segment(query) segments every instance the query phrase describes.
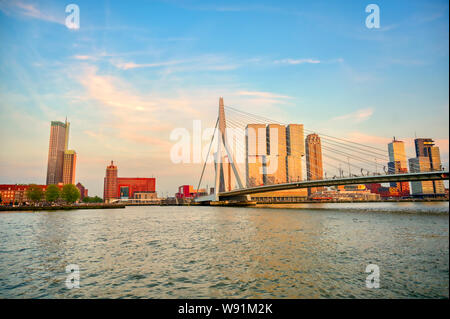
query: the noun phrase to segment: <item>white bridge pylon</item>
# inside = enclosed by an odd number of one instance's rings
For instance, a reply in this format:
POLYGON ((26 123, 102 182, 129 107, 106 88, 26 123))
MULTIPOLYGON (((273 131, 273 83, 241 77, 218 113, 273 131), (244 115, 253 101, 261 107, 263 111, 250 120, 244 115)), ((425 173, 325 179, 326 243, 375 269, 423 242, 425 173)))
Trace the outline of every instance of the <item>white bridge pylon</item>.
POLYGON ((219 199, 219 193, 225 191, 224 187, 225 183, 224 176, 223 160, 224 156, 222 154, 222 146, 224 148, 233 172, 238 188, 240 189, 244 188, 238 167, 236 165, 234 154, 232 153, 228 143, 226 132, 226 121, 224 107, 223 97, 220 97, 219 102, 218 127, 218 140, 217 151, 215 155, 215 181, 214 196, 216 201, 220 200, 219 199))

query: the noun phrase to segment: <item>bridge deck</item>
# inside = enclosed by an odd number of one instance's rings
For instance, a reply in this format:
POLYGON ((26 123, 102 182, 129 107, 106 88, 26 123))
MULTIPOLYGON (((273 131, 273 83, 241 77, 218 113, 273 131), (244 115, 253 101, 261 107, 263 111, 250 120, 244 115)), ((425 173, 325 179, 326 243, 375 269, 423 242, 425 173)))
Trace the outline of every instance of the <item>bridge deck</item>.
MULTIPOLYGON (((249 188, 238 189, 226 192, 219 193, 219 198, 223 199, 236 196, 284 190, 313 187, 336 186, 341 185, 364 184, 376 183, 399 182, 425 181, 434 180, 440 180, 449 179, 449 171, 435 171, 431 172, 421 172, 417 173, 395 174, 369 176, 362 176, 342 178, 318 180, 314 180, 288 183, 271 185, 266 185, 249 188)), ((213 195, 198 198, 195 200, 201 202, 204 201, 210 201, 213 195)))

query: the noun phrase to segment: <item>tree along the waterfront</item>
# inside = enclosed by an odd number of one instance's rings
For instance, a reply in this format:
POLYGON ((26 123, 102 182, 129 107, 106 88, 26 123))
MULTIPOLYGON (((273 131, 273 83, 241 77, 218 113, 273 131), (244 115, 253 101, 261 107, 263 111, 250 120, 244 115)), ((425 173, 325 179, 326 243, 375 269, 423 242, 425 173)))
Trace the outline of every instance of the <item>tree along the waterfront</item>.
POLYGON ((103 201, 103 199, 97 196, 93 197, 85 196, 87 197, 84 197, 82 201, 85 203, 102 203, 103 201))
POLYGON ((68 184, 64 185, 61 193, 61 197, 65 202, 69 203, 73 203, 77 201, 80 197, 80 192, 76 186, 72 184, 68 184))
POLYGON ((45 197, 46 201, 51 203, 55 201, 60 198, 60 194, 61 194, 59 187, 56 185, 53 184, 48 186, 45 192, 45 197))
POLYGON ((40 187, 35 184, 30 184, 26 191, 26 195, 28 199, 34 203, 39 202, 44 198, 44 192, 41 187, 40 187))

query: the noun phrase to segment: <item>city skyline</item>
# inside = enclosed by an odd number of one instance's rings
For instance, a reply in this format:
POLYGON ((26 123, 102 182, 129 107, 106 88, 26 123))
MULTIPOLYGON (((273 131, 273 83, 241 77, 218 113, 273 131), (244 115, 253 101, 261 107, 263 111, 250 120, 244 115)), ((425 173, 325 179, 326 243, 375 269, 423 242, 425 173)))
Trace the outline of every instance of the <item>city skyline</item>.
MULTIPOLYGON (((316 133, 310 134, 303 140, 303 124, 247 124, 245 130, 245 147, 246 161, 245 166, 246 186, 251 187, 264 185, 284 183, 297 180, 302 180, 302 157, 306 155, 304 166, 307 180, 323 179, 324 172, 322 160, 320 136, 316 133), (271 142, 275 143, 277 149, 271 149, 271 142), (269 135, 276 133, 274 139, 269 135), (271 161, 277 165, 272 167, 271 161), (295 174, 299 175, 296 179, 295 174)), ((410 172, 424 172, 432 170, 439 170, 443 168, 440 155, 440 150, 432 138, 414 138, 415 157, 408 158, 405 151, 405 143, 393 137, 392 141, 387 144, 387 153, 389 161, 384 166, 385 172, 389 174, 408 173, 407 160, 410 172)), ((47 173, 47 185, 54 184, 76 184, 75 175, 77 153, 73 150, 68 150, 69 130, 70 122, 51 121, 48 168, 47 173), (50 169, 55 164, 56 160, 52 154, 57 153, 58 147, 63 156, 61 175, 62 182, 48 182, 49 176, 53 176, 50 169)), ((117 178, 117 166, 113 165, 114 161, 107 167, 102 190, 104 199, 107 203, 111 199, 128 198, 128 194, 124 196, 117 186, 117 180, 127 180, 126 188, 130 188, 138 180, 155 180, 154 176, 150 178, 137 177, 129 178, 117 178)), ((429 194, 445 194, 445 181, 428 181, 426 182, 411 182, 411 190, 408 182, 391 182, 390 186, 397 189, 403 196, 429 194)), ((237 187, 227 155, 222 155, 222 166, 220 188, 222 192, 233 190, 237 187)), ((308 188, 307 192, 301 189, 293 192, 278 192, 286 196, 310 196, 323 188, 308 188)), ((19 186, 26 184, 18 182, 10 184, 19 186)), ((158 193, 153 185, 153 192, 158 193)))
POLYGON ((369 30, 364 26, 366 2, 358 1, 338 4, 322 3, 310 4, 262 2, 257 5, 243 5, 231 1, 221 4, 162 2, 141 3, 135 8, 118 3, 92 3, 80 0, 81 25, 79 30, 68 30, 64 24, 64 5, 53 1, 43 2, 19 1, 0 3, 0 20, 10 31, 2 33, 1 102, 0 134, 9 138, 2 140, 2 148, 10 150, 0 157, 0 183, 45 183, 46 153, 41 151, 48 147, 48 122, 68 115, 72 123, 71 139, 78 152, 76 181, 81 181, 94 196, 103 194, 104 165, 112 158, 122 167, 126 176, 156 176, 159 182, 157 191, 161 194, 174 192, 180 184, 196 184, 200 164, 178 165, 170 163, 169 150, 173 143, 169 138, 171 130, 178 127, 191 127, 192 120, 201 119, 204 126, 214 126, 217 96, 226 96, 227 103, 287 122, 302 123, 311 130, 360 141, 385 149, 394 135, 404 141, 408 158, 414 158, 414 135, 433 138, 440 148, 443 165, 448 166, 448 3, 439 0, 431 4, 423 2, 379 2, 382 17, 380 30, 369 30), (264 21, 269 12, 273 23, 269 27, 264 21), (219 21, 227 21, 227 27, 215 27, 219 21), (164 20, 160 16, 169 16, 174 19, 164 20))

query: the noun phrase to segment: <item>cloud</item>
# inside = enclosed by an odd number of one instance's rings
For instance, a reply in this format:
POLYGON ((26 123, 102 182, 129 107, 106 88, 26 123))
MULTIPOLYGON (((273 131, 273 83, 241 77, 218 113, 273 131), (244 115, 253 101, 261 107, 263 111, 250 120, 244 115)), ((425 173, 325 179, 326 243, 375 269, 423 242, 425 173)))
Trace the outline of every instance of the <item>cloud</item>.
POLYGON ((386 32, 392 30, 393 30, 399 27, 399 24, 392 24, 390 25, 382 26, 376 31, 386 32))
POLYGON ((86 55, 76 55, 72 57, 74 58, 74 59, 83 61, 92 60, 96 60, 97 58, 92 56, 86 55))
POLYGON ((375 145, 385 147, 387 151, 387 144, 391 142, 392 142, 392 138, 385 137, 373 135, 369 135, 361 132, 351 132, 347 137, 349 140, 356 141, 361 144, 368 145, 375 145))
POLYGON ((368 119, 372 116, 374 112, 373 108, 365 108, 367 109, 362 109, 355 112, 340 116, 334 118, 331 120, 349 120, 354 121, 358 123, 364 121, 368 119))
POLYGON ((132 62, 124 62, 116 61, 112 60, 111 63, 118 68, 124 70, 126 70, 138 68, 147 68, 160 67, 174 65, 183 63, 186 61, 180 61, 176 60, 172 61, 159 62, 155 63, 139 64, 132 62))
POLYGON ((231 60, 225 57, 211 54, 212 55, 203 55, 181 60, 173 60, 151 63, 136 63, 132 61, 125 62, 121 60, 112 59, 110 62, 116 67, 122 70, 127 70, 139 68, 163 68, 162 72, 166 75, 174 73, 182 72, 205 71, 224 71, 233 70, 239 67, 241 64, 231 60))
POLYGON ((65 18, 63 10, 60 16, 54 16, 48 13, 48 10, 42 10, 38 8, 35 4, 27 3, 20 1, 0 1, 0 10, 9 15, 18 16, 23 16, 41 20, 54 23, 65 24, 65 18))
POLYGON ((306 58, 308 59, 293 59, 287 58, 289 59, 275 60, 274 63, 277 64, 288 64, 292 65, 301 64, 317 64, 321 63, 321 61, 316 59, 306 58))
POLYGON ((140 111, 144 110, 151 111, 155 109, 155 104, 149 100, 141 98, 141 97, 128 91, 125 83, 121 83, 120 80, 111 76, 102 76, 97 74, 97 68, 93 67, 87 67, 83 75, 78 78, 80 82, 88 91, 90 97, 100 102, 104 105, 112 107, 115 110, 123 109, 129 111, 140 111))
POLYGON ((239 91, 238 90, 237 95, 244 96, 260 97, 264 98, 287 99, 291 98, 291 97, 283 95, 276 94, 269 92, 251 91, 239 91))
MULTIPOLYGON (((186 127, 194 119, 213 119, 215 108, 203 109, 198 105, 205 105, 205 101, 199 96, 202 92, 190 92, 187 96, 183 91, 173 92, 150 92, 142 93, 137 90, 128 82, 118 77, 100 74, 95 66, 85 66, 75 78, 85 90, 85 94, 81 94, 85 105, 97 105, 96 111, 100 117, 95 128, 85 130, 86 134, 96 139, 104 145, 115 145, 119 139, 129 144, 121 144, 130 151, 138 147, 140 152, 146 153, 145 146, 149 150, 157 149, 168 154, 172 143, 169 142, 169 132, 176 127, 186 127)), ((212 95, 218 92, 206 92, 206 94, 212 95)), ((208 97, 209 104, 214 99, 208 97)))

